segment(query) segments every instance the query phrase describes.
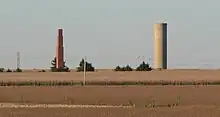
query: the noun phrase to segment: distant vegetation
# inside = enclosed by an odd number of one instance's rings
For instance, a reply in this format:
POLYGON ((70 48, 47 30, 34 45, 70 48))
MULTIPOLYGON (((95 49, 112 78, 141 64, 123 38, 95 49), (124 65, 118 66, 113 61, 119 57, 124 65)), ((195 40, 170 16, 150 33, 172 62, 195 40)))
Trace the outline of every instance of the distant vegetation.
POLYGON ((12 70, 8 68, 6 71, 7 72, 12 72, 12 70))
POLYGON ((0 72, 4 72, 4 68, 0 68, 0 72))
POLYGON ((117 66, 115 69, 115 71, 133 71, 133 69, 128 65, 124 67, 117 66))
POLYGON ((146 63, 143 61, 136 69, 136 71, 151 71, 152 69, 148 63, 146 63))
MULTIPOLYGON (((144 61, 134 70, 137 71, 151 71, 152 69, 148 63, 145 63, 144 61)), ((132 68, 128 65, 124 67, 117 66, 114 70, 115 71, 133 71, 133 68, 132 68)))
POLYGON ((18 68, 17 69, 13 71, 10 69, 8 68, 6 71, 4 68, 0 68, 0 72, 22 72, 22 69, 18 68))
POLYGON ((22 72, 22 69, 18 68, 14 71, 12 72, 22 72))
POLYGON ((64 64, 63 68, 56 68, 56 57, 54 57, 54 58, 51 62, 51 71, 54 72, 69 72, 69 70, 70 72, 69 67, 66 66, 66 62, 64 62, 63 66, 64 64))
MULTIPOLYGON (((126 66, 118 66, 113 70, 116 71, 125 71, 123 72, 128 71, 150 71, 152 70, 151 66, 147 63, 146 63, 143 61, 136 69, 132 68, 128 63, 126 66)), ((52 72, 70 72, 70 68, 68 67, 67 66, 65 61, 64 64, 63 68, 56 68, 56 57, 53 57, 55 58, 51 61, 51 65, 50 70, 52 72)), ((95 67, 90 63, 86 61, 85 64, 86 62, 86 68, 85 70, 88 72, 93 72, 95 71, 95 67)), ((81 60, 78 67, 76 67, 76 72, 82 72, 84 71, 84 59, 81 59, 81 60)), ((12 70, 8 68, 9 69, 0 68, 0 72, 22 72, 23 70, 19 68, 15 69, 17 70, 12 70)), ((44 70, 37 71, 40 72, 46 72, 46 70, 42 69, 44 70)))
POLYGON ((86 69, 85 70, 90 72, 94 72, 95 70, 95 69, 92 65, 92 63, 88 63, 87 61, 85 62, 83 58, 80 62, 78 67, 76 68, 77 72, 81 72, 84 71, 84 63, 86 63, 86 69))

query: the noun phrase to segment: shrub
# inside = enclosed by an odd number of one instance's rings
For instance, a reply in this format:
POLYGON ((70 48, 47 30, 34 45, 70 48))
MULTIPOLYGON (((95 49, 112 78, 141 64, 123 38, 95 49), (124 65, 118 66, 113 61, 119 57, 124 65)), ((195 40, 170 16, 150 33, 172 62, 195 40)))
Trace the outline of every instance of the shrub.
POLYGON ((42 69, 44 70, 37 71, 40 72, 46 72, 46 70, 42 69))
POLYGON ((13 72, 22 72, 22 69, 18 68, 13 72))
POLYGON ((0 72, 4 72, 4 68, 0 68, 0 72))
POLYGON ((56 68, 56 58, 55 56, 51 63, 51 71, 54 72, 70 72, 70 69, 65 65, 66 63, 65 61, 62 68, 56 68))
POLYGON ((114 70, 117 71, 133 71, 133 69, 128 65, 124 67, 117 66, 114 70))
POLYGON ((118 66, 113 70, 117 71, 121 71, 121 67, 119 66, 118 66))
POLYGON ((12 72, 12 70, 8 68, 6 72, 12 72))
POLYGON ((143 61, 136 69, 136 71, 151 71, 152 69, 148 63, 146 63, 143 61))
POLYGON ((123 70, 126 71, 133 71, 133 69, 128 65, 125 67, 123 67, 123 70))
POLYGON ((90 63, 86 62, 88 61, 84 62, 84 60, 83 58, 80 62, 79 67, 76 68, 77 72, 80 72, 84 71, 84 64, 85 62, 86 64, 86 71, 94 72, 95 70, 95 69, 92 65, 92 63, 90 63))

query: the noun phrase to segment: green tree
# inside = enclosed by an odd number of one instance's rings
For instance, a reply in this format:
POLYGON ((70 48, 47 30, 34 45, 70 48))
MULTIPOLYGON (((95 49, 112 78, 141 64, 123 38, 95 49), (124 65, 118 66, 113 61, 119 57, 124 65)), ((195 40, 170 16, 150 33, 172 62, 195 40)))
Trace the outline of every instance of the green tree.
POLYGON ((0 72, 4 72, 4 68, 0 68, 0 72))
POLYGON ((136 71, 151 71, 152 69, 148 63, 146 63, 143 61, 136 69, 136 71))
POLYGON ((63 66, 64 64, 63 68, 56 68, 56 57, 54 57, 54 58, 51 62, 51 67, 50 67, 52 72, 69 72, 70 71, 69 67, 66 66, 66 62, 64 62, 63 66))
POLYGON ((128 65, 124 67, 117 66, 115 69, 115 71, 133 71, 133 69, 128 65))
POLYGON ((133 71, 133 69, 128 65, 122 69, 124 69, 124 71, 133 71))
POLYGON ((12 70, 8 68, 6 72, 12 72, 12 70))
POLYGON ((22 69, 18 68, 13 72, 22 72, 22 69))
POLYGON ((84 63, 86 63, 86 71, 94 72, 95 70, 95 69, 92 65, 92 63, 90 63, 86 62, 88 61, 84 62, 84 59, 82 59, 79 64, 80 65, 76 68, 77 70, 77 72, 81 72, 84 71, 84 63))
POLYGON ((113 70, 116 71, 121 71, 121 67, 119 66, 118 66, 113 70))

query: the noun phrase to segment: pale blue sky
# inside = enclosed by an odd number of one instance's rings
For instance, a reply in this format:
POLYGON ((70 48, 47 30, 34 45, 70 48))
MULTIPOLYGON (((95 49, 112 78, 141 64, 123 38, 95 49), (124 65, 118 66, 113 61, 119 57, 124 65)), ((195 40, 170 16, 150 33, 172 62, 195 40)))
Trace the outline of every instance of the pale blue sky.
MULTIPOLYGON (((86 54, 95 67, 100 68, 113 68, 117 65, 125 65, 129 63, 133 68, 140 63, 136 56, 145 56, 146 61, 151 56, 153 57, 153 25, 158 22, 168 22, 168 68, 199 68, 220 68, 220 52, 216 52, 220 49, 220 13, 219 0, 0 0, 0 48, 1 58, 0 67, 9 68, 16 68, 16 53, 18 50, 21 54, 21 68, 49 68, 51 59, 55 56, 55 48, 57 36, 57 28, 64 28, 65 58, 69 67, 74 68, 77 66, 81 58, 86 54)), ((147 62, 153 64, 152 60, 147 62)))

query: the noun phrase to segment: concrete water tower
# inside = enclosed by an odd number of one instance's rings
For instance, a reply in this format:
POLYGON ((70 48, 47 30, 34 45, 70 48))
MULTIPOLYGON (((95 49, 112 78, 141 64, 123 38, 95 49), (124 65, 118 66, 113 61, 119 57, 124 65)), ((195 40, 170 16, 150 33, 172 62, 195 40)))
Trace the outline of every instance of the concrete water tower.
POLYGON ((167 69, 167 23, 158 23, 154 25, 154 69, 160 70, 165 69, 167 69))

